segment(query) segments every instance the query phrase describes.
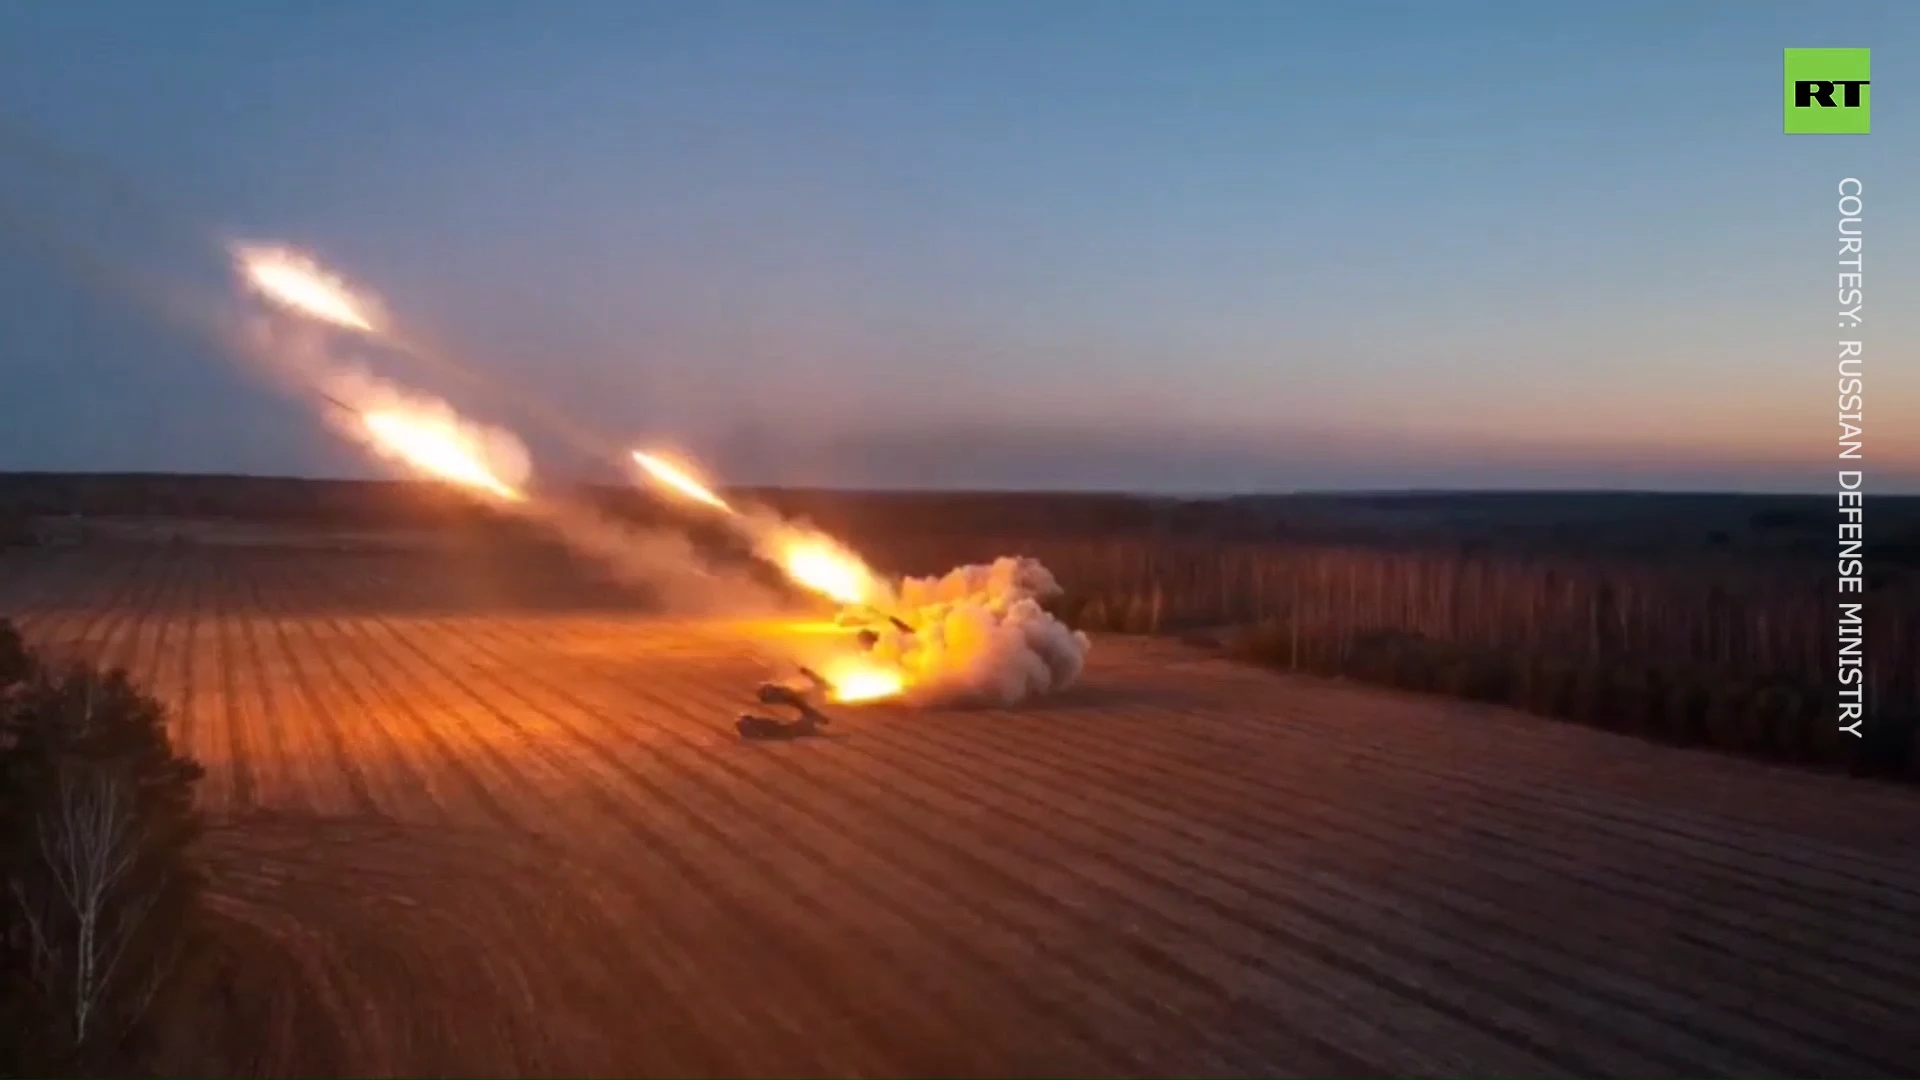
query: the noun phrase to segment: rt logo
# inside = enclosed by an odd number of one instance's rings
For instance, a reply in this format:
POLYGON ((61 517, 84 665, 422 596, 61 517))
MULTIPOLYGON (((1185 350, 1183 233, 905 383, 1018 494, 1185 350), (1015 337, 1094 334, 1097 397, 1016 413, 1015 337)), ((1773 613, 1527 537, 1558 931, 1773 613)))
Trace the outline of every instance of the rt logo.
POLYGON ((1869 49, 1791 49, 1785 49, 1785 134, 1868 134, 1870 110, 1869 49))

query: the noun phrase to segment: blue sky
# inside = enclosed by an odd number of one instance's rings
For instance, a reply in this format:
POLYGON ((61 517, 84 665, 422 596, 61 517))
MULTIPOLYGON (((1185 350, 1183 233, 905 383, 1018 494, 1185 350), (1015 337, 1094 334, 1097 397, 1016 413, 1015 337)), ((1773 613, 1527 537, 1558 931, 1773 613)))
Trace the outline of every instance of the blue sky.
MULTIPOLYGON (((1566 486, 1827 490, 1831 484, 1834 184, 1852 174, 1867 184, 1870 446, 1879 487, 1920 489, 1920 305, 1911 82, 1920 8, 1896 3, 1403 4, 1169 3, 253 3, 0 1, 0 114, 106 166, 172 214, 173 231, 113 226, 134 204, 92 168, 67 168, 0 141, 0 208, 172 268, 200 234, 269 237, 299 243, 380 295, 409 329, 609 432, 670 440, 740 480, 860 485, 1241 489, 1566 486), (1873 46, 1876 130, 1868 137, 1785 137, 1779 128, 1782 47, 1873 46)), ((332 475, 374 471, 309 416, 221 356, 0 229, 0 366, 0 468, 165 469, 332 475)), ((522 427, 550 472, 578 466, 503 403, 459 403, 522 427)))

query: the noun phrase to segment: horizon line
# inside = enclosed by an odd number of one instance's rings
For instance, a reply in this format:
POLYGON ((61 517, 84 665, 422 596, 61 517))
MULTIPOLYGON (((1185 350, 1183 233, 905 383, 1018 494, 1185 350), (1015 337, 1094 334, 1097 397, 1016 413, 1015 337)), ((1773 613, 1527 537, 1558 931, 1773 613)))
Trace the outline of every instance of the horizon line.
MULTIPOLYGON (((1043 488, 942 487, 894 485, 862 485, 846 486, 737 483, 715 485, 718 490, 893 495, 924 494, 956 495, 1089 496, 1217 501, 1248 498, 1395 498, 1589 496, 1660 498, 1762 498, 1795 499, 1832 498, 1833 492, 1822 490, 1765 490, 1730 488, 1673 489, 1599 486, 1545 487, 1465 487, 1443 486, 1263 489, 1232 489, 1208 491, 1181 491, 1115 487, 1043 488)), ((0 481, 28 478, 64 478, 101 480, 168 479, 407 487, 438 487, 457 490, 453 485, 427 478, 385 477, 309 476, 275 473, 217 472, 180 472, 156 470, 0 470, 0 481)), ((579 479, 556 487, 643 491, 641 487, 612 480, 579 479)), ((1920 492, 1869 493, 1866 497, 1878 499, 1920 499, 1920 492)))

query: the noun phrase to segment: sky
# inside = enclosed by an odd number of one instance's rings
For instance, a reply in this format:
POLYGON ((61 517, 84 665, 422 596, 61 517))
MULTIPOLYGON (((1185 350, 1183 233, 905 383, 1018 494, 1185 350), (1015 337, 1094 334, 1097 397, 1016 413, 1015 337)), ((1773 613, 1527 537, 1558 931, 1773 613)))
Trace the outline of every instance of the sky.
POLYGON ((1836 185, 1850 175, 1865 185, 1868 490, 1920 492, 1920 115, 1911 107, 1920 7, 1904 3, 1174 3, 595 3, 0 0, 0 469, 382 475, 317 421, 312 406, 255 377, 206 335, 154 314, 154 290, 223 282, 215 244, 235 235, 296 243, 378 296, 410 335, 515 389, 483 400, 417 372, 415 385, 525 434, 544 473, 572 475, 590 465, 515 409, 537 398, 607 436, 678 446, 732 482, 901 487, 1087 488, 1169 492, 1555 487, 1832 491, 1835 479, 1836 185), (1874 133, 1864 137, 1783 135, 1780 50, 1791 45, 1874 48, 1874 133))

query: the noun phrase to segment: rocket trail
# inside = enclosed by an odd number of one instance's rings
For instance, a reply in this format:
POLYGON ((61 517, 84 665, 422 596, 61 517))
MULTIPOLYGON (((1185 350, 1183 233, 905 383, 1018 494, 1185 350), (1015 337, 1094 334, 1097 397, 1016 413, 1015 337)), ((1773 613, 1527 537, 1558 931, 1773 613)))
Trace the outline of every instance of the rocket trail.
MULTIPOLYGON (((14 161, 55 178, 64 187, 83 189, 136 216, 187 248, 231 264, 245 244, 175 210, 123 174, 93 156, 70 149, 18 119, 0 113, 0 164, 14 161)), ((58 262, 95 290, 132 299, 164 317, 231 346, 229 324, 209 313, 216 300, 189 296, 154 273, 137 271, 87 243, 41 222, 16 200, 0 192, 0 231, 16 234, 30 242, 39 254, 58 262)), ((424 340, 401 333, 389 323, 360 328, 372 340, 434 373, 487 396, 494 404, 508 406, 583 453, 606 460, 623 457, 627 448, 549 403, 519 387, 460 362, 424 340)))
POLYGON ((517 386, 456 361, 447 351, 435 348, 420 338, 402 333, 372 294, 351 285, 303 253, 281 245, 237 242, 229 245, 229 256, 239 277, 249 290, 289 312, 379 344, 393 353, 480 392, 530 418, 577 449, 599 458, 614 458, 623 449, 545 400, 533 397, 517 386))

